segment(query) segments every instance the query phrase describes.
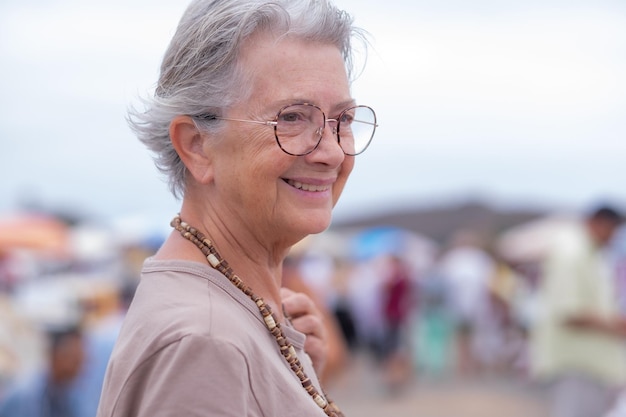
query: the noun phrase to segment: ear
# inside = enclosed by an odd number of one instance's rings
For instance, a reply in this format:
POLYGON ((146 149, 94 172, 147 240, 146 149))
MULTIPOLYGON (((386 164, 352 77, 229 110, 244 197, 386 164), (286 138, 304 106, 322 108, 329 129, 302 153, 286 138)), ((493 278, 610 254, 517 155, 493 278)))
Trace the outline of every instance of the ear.
POLYGON ((212 158, 207 146, 205 144, 207 137, 206 133, 200 132, 191 117, 187 116, 177 116, 171 121, 169 129, 169 133, 172 144, 191 176, 199 183, 206 184, 212 179, 212 158))

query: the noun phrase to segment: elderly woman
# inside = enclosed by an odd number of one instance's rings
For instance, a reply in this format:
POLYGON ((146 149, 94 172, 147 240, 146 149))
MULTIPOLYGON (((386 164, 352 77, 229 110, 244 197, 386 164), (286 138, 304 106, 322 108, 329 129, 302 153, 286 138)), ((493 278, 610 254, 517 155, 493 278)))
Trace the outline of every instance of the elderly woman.
POLYGON ((98 413, 98 417, 121 416, 339 416, 343 415, 322 391, 314 367, 318 348, 310 346, 311 357, 305 352, 306 332, 315 335, 314 320, 294 326, 283 310, 281 295, 282 264, 291 246, 309 234, 322 232, 330 224, 331 212, 354 165, 354 156, 366 150, 373 136, 377 121, 372 109, 357 104, 350 92, 351 39, 364 39, 349 16, 324 0, 195 0, 187 9, 166 53, 154 99, 148 101, 146 111, 132 113, 130 119, 141 141, 155 153, 158 166, 167 175, 174 194, 183 197, 180 213, 171 223, 175 229, 154 257, 146 261, 139 286, 109 364, 98 413))

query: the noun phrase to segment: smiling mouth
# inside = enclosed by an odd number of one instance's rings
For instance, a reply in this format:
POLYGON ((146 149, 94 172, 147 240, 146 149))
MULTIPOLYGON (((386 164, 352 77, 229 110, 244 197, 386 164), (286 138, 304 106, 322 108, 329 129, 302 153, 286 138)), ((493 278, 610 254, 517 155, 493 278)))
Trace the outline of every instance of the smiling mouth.
POLYGON ((328 190, 332 187, 329 185, 319 185, 307 184, 292 180, 290 180, 286 179, 285 182, 293 187, 304 191, 315 192, 323 192, 328 190))

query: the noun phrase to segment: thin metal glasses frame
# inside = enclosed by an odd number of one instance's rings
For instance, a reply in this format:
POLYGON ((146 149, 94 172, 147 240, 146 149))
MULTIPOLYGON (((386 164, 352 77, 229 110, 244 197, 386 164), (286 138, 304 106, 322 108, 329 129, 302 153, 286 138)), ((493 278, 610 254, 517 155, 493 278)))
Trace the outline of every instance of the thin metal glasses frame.
POLYGON ((246 119, 230 118, 222 117, 214 115, 201 115, 196 117, 205 119, 230 121, 251 123, 269 126, 273 126, 276 141, 281 150, 286 153, 293 156, 303 156, 311 153, 318 148, 323 136, 323 130, 328 122, 335 122, 336 126, 331 126, 333 134, 337 135, 337 141, 345 155, 354 156, 364 152, 370 144, 376 129, 378 126, 375 112, 371 107, 363 105, 353 106, 342 111, 337 118, 327 118, 326 115, 319 106, 309 103, 294 103, 282 107, 278 112, 274 120, 263 121, 246 119), (303 153, 293 153, 284 149, 279 139, 277 130, 278 124, 278 120, 284 110, 293 106, 309 106, 319 110, 323 116, 324 122, 320 127, 316 133, 319 137, 315 146, 311 149, 303 153), (358 108, 364 108, 369 109, 372 113, 374 122, 364 121, 358 121, 361 123, 372 125, 373 129, 370 137, 363 149, 358 152, 352 153, 347 153, 341 145, 341 138, 340 134, 341 120, 345 113, 358 108))

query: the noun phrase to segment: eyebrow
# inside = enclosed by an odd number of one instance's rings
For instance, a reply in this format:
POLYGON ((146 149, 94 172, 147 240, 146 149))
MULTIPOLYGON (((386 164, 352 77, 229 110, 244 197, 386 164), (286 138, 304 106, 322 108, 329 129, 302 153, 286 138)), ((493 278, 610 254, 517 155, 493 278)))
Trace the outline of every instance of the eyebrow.
POLYGON ((352 98, 348 100, 340 103, 333 108, 334 110, 332 111, 342 111, 348 108, 356 105, 356 100, 352 98))
MULTIPOLYGON (((310 104, 315 105, 321 108, 318 102, 315 100, 303 98, 292 98, 290 99, 282 100, 277 102, 278 106, 282 107, 290 105, 299 104, 310 104)), ((356 105, 356 101, 354 98, 350 98, 335 105, 331 107, 331 111, 327 112, 331 114, 336 112, 340 112, 348 108, 356 105)))

